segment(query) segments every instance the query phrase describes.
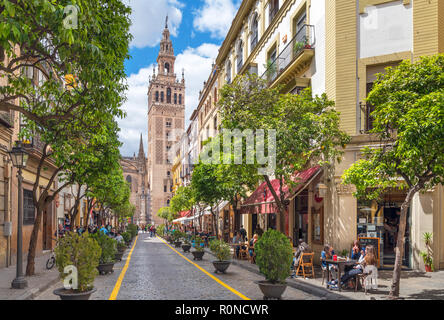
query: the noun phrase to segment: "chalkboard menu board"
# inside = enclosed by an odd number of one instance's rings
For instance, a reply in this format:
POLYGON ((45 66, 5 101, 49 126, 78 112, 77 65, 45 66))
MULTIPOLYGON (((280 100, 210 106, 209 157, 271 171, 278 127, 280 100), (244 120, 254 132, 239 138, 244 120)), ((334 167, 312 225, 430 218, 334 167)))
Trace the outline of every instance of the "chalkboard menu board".
POLYGON ((362 248, 372 245, 376 250, 377 259, 378 263, 378 268, 380 268, 381 267, 380 262, 380 238, 372 237, 358 237, 358 239, 360 243, 362 248))

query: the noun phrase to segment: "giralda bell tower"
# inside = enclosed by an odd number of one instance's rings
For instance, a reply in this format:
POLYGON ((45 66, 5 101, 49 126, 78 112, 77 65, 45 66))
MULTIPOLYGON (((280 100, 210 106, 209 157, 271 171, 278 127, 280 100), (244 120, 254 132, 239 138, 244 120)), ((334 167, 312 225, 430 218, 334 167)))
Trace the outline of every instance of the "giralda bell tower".
POLYGON ((175 73, 175 60, 176 60, 168 26, 168 17, 167 17, 160 46, 160 50, 157 60, 158 67, 157 76, 155 68, 153 68, 153 75, 150 81, 148 91, 148 175, 151 199, 151 207, 149 211, 156 225, 163 223, 163 219, 157 217, 158 210, 162 207, 169 206, 172 195, 173 178, 172 167, 174 159, 171 155, 171 151, 179 141, 180 132, 184 131, 185 121, 185 86, 184 73, 182 70, 182 78, 179 82, 175 73))

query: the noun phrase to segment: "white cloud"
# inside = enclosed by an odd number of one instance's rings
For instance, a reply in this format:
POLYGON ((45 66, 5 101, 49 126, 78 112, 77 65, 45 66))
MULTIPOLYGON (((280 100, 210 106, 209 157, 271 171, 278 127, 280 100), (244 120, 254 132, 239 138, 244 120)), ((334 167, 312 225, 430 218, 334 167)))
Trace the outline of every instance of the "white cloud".
POLYGON ((237 0, 205 0, 204 6, 195 12, 195 18, 193 24, 198 31, 205 32, 210 32, 212 37, 221 39, 225 38, 239 7, 241 1, 237 0))
MULTIPOLYGON (((119 121, 119 125, 121 129, 120 135, 120 139, 123 143, 121 150, 122 155, 128 156, 132 156, 134 152, 138 153, 140 138, 140 133, 143 133, 144 150, 147 154, 147 143, 148 121, 147 117, 148 103, 147 93, 149 84, 149 78, 152 74, 153 68, 153 63, 150 66, 140 69, 137 74, 131 74, 127 79, 128 87, 127 96, 128 100, 123 107, 127 114, 127 118, 119 121)), ((218 45, 205 43, 196 48, 189 47, 177 56, 175 70, 180 80, 183 68, 185 71, 186 94, 185 99, 186 108, 185 117, 186 125, 188 125, 190 116, 198 104, 199 92, 203 87, 203 82, 207 80, 210 74, 212 64, 217 56, 219 47, 218 45)))
POLYGON ((142 48, 149 46, 152 47, 156 46, 160 42, 162 31, 165 26, 165 20, 167 13, 169 18, 168 23, 170 31, 173 36, 177 36, 178 30, 182 20, 182 10, 185 5, 177 0, 124 0, 126 4, 132 8, 130 33, 133 35, 133 39, 130 45, 131 47, 142 48))

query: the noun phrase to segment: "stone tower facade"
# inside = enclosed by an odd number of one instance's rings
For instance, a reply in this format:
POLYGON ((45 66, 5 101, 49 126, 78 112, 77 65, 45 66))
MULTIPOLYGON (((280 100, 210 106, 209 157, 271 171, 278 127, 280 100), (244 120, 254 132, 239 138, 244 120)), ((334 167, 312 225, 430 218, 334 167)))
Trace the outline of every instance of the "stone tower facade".
POLYGON ((147 159, 144 151, 142 135, 141 135, 138 155, 134 154, 134 157, 122 157, 121 163, 125 180, 129 183, 131 192, 130 197, 130 202, 136 207, 136 211, 133 217, 133 222, 135 223, 144 224, 151 223, 151 218, 149 214, 150 198, 148 180, 147 159))
POLYGON ((178 81, 175 71, 175 60, 176 60, 168 26, 168 17, 160 44, 160 51, 157 59, 158 69, 157 76, 154 68, 148 91, 148 173, 151 201, 150 214, 153 220, 156 225, 163 223, 163 219, 157 217, 158 210, 162 207, 168 206, 172 197, 173 176, 172 171, 172 167, 174 159, 175 149, 185 125, 185 85, 184 74, 182 70, 182 79, 178 81))

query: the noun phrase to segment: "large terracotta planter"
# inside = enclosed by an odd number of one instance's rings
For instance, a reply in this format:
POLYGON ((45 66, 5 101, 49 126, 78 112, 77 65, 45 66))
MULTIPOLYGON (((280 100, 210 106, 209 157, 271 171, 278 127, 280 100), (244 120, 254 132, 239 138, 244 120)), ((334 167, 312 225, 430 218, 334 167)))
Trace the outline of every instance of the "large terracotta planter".
POLYGON ((53 291, 54 294, 59 296, 61 300, 89 300, 90 297, 92 293, 96 292, 96 290, 94 287, 92 290, 85 292, 80 293, 76 293, 71 290, 67 290, 64 288, 60 288, 53 291))
POLYGON ((115 263, 113 262, 109 263, 103 264, 99 264, 97 268, 99 272, 99 274, 104 275, 104 274, 113 273, 113 267, 115 263))
POLYGON ((221 272, 222 273, 226 273, 227 268, 228 268, 231 263, 231 261, 214 261, 212 262, 215 268, 215 273, 221 272))
POLYGON ((205 251, 192 251, 193 256, 194 256, 193 260, 202 260, 203 254, 204 256, 205 251))
POLYGON ((264 296, 264 300, 272 299, 276 299, 281 300, 281 297, 285 290, 286 290, 287 284, 282 284, 278 283, 274 284, 268 281, 258 281, 255 283, 257 283, 264 296))

